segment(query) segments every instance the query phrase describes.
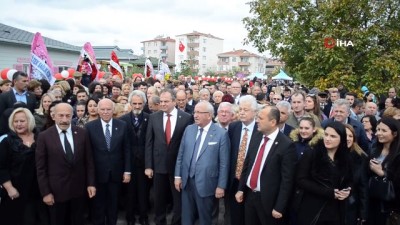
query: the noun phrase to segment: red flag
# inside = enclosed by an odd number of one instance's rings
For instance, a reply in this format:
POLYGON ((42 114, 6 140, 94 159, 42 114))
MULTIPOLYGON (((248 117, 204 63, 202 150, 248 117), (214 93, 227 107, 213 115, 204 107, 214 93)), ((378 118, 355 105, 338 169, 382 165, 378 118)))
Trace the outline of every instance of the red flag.
POLYGON ((180 52, 183 52, 185 48, 185 47, 181 41, 180 40, 179 47, 180 52))
POLYGON ((111 53, 110 68, 111 72, 113 75, 117 75, 122 79, 123 79, 122 70, 119 64, 119 60, 115 52, 113 50, 111 53))

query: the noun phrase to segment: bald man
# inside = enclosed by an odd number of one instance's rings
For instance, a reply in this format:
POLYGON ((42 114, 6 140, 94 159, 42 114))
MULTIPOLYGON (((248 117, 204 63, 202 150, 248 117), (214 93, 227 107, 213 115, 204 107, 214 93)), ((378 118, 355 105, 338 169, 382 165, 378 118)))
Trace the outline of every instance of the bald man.
POLYGON ((87 195, 90 199, 96 195, 95 180, 95 171, 90 142, 86 131, 82 128, 75 126, 71 126, 71 121, 73 113, 72 106, 66 103, 61 103, 55 106, 54 115, 55 125, 40 133, 37 141, 36 156, 37 177, 40 191, 44 202, 49 208, 51 224, 64 225, 68 220, 73 224, 80 225, 84 225, 84 203, 87 195))
POLYGON ((129 183, 130 179, 131 169, 130 140, 128 136, 128 128, 126 123, 121 120, 112 118, 114 109, 114 103, 109 99, 101 99, 98 104, 99 119, 90 122, 85 125, 87 131, 91 142, 94 158, 94 162, 96 169, 96 180, 97 194, 93 202, 93 225, 114 225, 117 223, 118 203, 118 192, 122 183, 129 183))

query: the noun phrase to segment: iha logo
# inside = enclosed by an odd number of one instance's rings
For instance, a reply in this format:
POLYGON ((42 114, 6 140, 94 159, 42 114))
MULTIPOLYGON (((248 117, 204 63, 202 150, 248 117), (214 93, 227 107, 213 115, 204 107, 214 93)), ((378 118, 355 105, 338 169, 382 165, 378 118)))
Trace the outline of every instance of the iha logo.
POLYGON ((324 38, 324 44, 325 48, 331 49, 332 48, 336 46, 339 47, 349 47, 349 46, 353 47, 354 46, 353 42, 349 40, 350 41, 344 41, 339 39, 335 39, 331 37, 326 37, 328 38, 324 38))

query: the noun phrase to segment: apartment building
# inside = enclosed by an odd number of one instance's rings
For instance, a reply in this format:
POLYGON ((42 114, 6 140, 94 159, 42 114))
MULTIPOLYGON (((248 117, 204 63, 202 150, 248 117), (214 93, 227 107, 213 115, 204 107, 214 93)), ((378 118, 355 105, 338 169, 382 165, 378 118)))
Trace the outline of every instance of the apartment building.
POLYGON ((223 39, 210 34, 200 33, 202 32, 192 31, 194 32, 178 35, 176 36, 175 57, 176 71, 181 71, 183 62, 190 67, 193 72, 199 75, 203 75, 208 71, 217 71, 218 67, 218 58, 217 54, 223 51, 223 39))
POLYGON ((168 37, 159 36, 154 39, 150 40, 142 41, 143 47, 141 48, 143 51, 143 55, 147 57, 151 57, 160 59, 161 58, 165 57, 168 63, 169 62, 174 63, 175 61, 175 39, 168 37))
POLYGON ((218 73, 225 73, 233 71, 241 73, 247 75, 251 73, 265 73, 266 61, 265 57, 255 54, 243 49, 235 50, 228 52, 218 54, 218 73))
POLYGON ((280 69, 284 68, 285 64, 283 61, 276 59, 271 58, 267 58, 266 60, 266 64, 265 68, 266 68, 265 74, 269 75, 274 73, 277 74, 274 72, 279 72, 280 69))

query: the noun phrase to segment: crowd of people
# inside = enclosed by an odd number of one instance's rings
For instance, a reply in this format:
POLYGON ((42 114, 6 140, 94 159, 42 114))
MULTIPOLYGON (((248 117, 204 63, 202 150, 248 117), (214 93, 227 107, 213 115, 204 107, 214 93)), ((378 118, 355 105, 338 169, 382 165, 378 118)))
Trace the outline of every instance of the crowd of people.
POLYGON ((175 80, 160 80, 138 77, 121 79, 107 72, 100 80, 82 83, 87 74, 75 72, 73 79, 58 81, 52 86, 45 80, 29 80, 26 73, 19 71, 13 75, 12 81, 0 80, 0 220, 3 225, 81 225, 86 224, 103 225, 116 225, 121 214, 127 224, 188 225, 260 225, 284 224, 301 225, 357 225, 361 224, 380 225, 399 220, 400 205, 400 101, 395 87, 388 88, 388 95, 377 96, 365 87, 361 89, 363 96, 348 91, 341 85, 324 90, 306 87, 297 83, 284 84, 271 81, 237 79, 230 83, 219 80, 212 83, 181 75, 175 80))

